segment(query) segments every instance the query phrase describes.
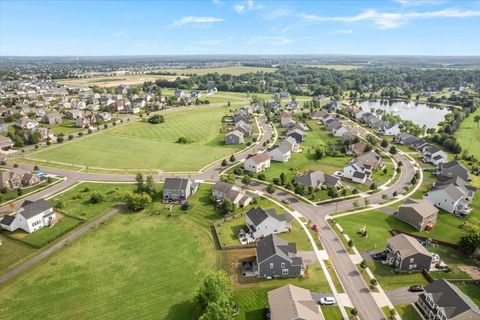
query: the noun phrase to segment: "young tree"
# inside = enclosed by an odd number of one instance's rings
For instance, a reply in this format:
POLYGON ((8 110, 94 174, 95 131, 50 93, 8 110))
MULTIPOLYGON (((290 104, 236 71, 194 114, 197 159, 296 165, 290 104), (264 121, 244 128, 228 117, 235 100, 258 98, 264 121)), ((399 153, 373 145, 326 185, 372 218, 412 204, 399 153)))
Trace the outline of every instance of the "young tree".
POLYGON ((99 203, 104 201, 104 196, 98 191, 93 191, 90 196, 90 203, 95 204, 99 203))
POLYGON ((362 260, 360 264, 361 269, 364 270, 368 267, 368 264, 366 260, 362 260))
POLYGON ((145 208, 152 202, 152 198, 146 193, 128 193, 125 195, 125 199, 128 208, 135 211, 139 211, 145 208))
POLYGON ((142 173, 138 172, 136 175, 135 179, 136 181, 136 192, 139 193, 143 192, 144 190, 144 178, 142 173))
POLYGON ((203 308, 205 308, 211 303, 226 299, 231 301, 232 297, 232 285, 230 279, 225 271, 210 271, 204 276, 199 285, 196 291, 196 299, 203 308))
POLYGON ((349 244, 347 245, 351 248, 354 247, 354 243, 353 240, 350 239, 347 244, 349 244))
POLYGON ((247 175, 242 178, 242 183, 245 185, 250 185, 251 181, 251 177, 247 175))
POLYGON ((480 115, 475 115, 474 120, 474 121, 477 125, 477 127, 480 126, 480 115))
POLYGON ((226 159, 223 159, 221 164, 223 168, 224 167, 228 165, 228 163, 226 159))
POLYGON ((285 185, 287 182, 287 178, 284 172, 283 171, 280 175, 280 177, 281 185, 285 185))
POLYGON ((372 288, 375 288, 377 286, 378 282, 377 280, 373 278, 373 279, 370 280, 370 284, 372 288))
POLYGON ((143 190, 153 198, 156 192, 156 186, 155 182, 153 178, 153 176, 147 176, 146 183, 144 189, 146 190, 143 190))
POLYGON ((265 181, 266 179, 266 178, 265 174, 261 173, 262 174, 258 174, 257 178, 262 181, 265 181))
POLYGON ((267 187, 266 191, 270 194, 273 194, 276 190, 276 188, 274 184, 272 183, 270 183, 267 187))
POLYGON ((235 162, 236 160, 235 156, 233 154, 231 155, 229 160, 231 161, 229 162, 235 162))
POLYGON ((222 203, 221 208, 222 213, 226 215, 233 212, 235 210, 235 206, 234 203, 227 199, 224 199, 222 203))
POLYGON ((396 146, 391 146, 390 150, 388 151, 392 154, 396 154, 397 153, 397 149, 396 146))
POLYGON ((385 139, 383 139, 381 143, 381 147, 384 148, 386 148, 388 145, 388 141, 385 139))

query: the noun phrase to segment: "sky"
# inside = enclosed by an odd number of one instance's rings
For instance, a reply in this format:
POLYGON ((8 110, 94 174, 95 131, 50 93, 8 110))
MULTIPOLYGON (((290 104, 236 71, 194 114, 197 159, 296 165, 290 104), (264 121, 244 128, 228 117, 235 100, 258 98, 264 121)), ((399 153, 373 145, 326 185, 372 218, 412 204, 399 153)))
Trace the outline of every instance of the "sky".
POLYGON ((200 1, 36 1, 0 0, 0 56, 49 56, 152 55, 239 54, 350 54, 375 55, 480 55, 480 0, 465 1, 445 0, 309 1, 210 0, 200 1))

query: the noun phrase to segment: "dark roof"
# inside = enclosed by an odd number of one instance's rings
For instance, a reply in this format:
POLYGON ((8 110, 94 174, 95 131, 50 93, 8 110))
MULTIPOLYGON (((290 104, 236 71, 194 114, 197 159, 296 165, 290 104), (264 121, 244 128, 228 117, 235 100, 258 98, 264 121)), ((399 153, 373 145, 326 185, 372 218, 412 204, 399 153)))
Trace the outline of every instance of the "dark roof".
POLYGON ((273 217, 273 218, 278 220, 281 221, 289 220, 291 218, 290 215, 277 215, 274 208, 265 210, 259 207, 256 208, 251 208, 246 214, 255 226, 257 226, 263 222, 263 221, 269 217, 273 217))
POLYGON ((332 187, 336 186, 336 185, 340 179, 340 178, 327 174, 321 171, 309 171, 304 175, 302 176, 298 176, 294 177, 294 181, 299 184, 303 184, 307 186, 318 187, 319 184, 323 184, 323 183, 328 187, 332 187))
POLYGON ((443 308, 448 319, 453 318, 469 310, 471 310, 476 313, 477 313, 480 318, 480 310, 473 301, 454 285, 444 279, 440 279, 433 282, 424 287, 426 293, 430 293, 434 301, 439 307, 443 308))
POLYGON ((15 219, 15 216, 9 215, 5 215, 7 216, 4 216, 2 220, 0 222, 1 224, 9 226, 15 219))
POLYGON ((356 171, 353 173, 353 177, 357 178, 362 179, 365 177, 365 173, 359 172, 360 171, 356 171))
POLYGON ((295 243, 288 243, 287 241, 273 235, 270 235, 256 242, 257 261, 260 263, 273 256, 277 255, 290 262, 294 265, 300 265, 304 263, 301 257, 296 257, 294 256, 297 252, 295 243))
POLYGON ((180 178, 176 177, 178 178, 166 178, 164 183, 163 190, 186 190, 189 180, 190 179, 184 178, 180 178))
POLYGON ((20 214, 27 219, 29 219, 37 215, 42 212, 43 212, 52 208, 52 207, 49 202, 43 199, 40 199, 34 202, 27 200, 23 203, 21 207, 16 213, 20 214))

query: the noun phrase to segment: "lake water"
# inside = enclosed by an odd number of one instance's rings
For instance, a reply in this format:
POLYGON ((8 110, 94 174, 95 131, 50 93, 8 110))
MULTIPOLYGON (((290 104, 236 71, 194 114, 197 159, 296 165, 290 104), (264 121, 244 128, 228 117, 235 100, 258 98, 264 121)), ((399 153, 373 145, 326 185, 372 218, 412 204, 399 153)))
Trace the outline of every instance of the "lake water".
POLYGON ((401 101, 384 104, 380 104, 380 99, 375 101, 363 101, 357 104, 365 111, 369 111, 372 109, 381 109, 398 116, 403 119, 412 121, 412 122, 421 126, 425 125, 428 128, 435 128, 438 124, 440 122, 444 120, 444 116, 450 112, 447 108, 440 109, 440 108, 428 106, 425 104, 417 104, 414 102, 407 102, 401 101))

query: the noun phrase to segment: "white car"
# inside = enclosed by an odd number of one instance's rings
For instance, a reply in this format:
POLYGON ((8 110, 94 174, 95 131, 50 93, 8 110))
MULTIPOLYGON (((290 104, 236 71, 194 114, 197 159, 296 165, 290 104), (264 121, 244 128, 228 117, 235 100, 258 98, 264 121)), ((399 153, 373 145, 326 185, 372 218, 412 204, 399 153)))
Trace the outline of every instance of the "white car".
POLYGON ((322 297, 319 301, 320 304, 323 305, 332 305, 336 303, 336 301, 334 297, 322 297))

